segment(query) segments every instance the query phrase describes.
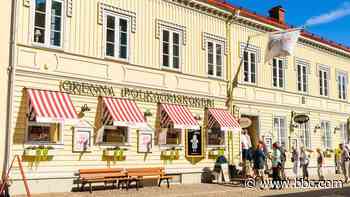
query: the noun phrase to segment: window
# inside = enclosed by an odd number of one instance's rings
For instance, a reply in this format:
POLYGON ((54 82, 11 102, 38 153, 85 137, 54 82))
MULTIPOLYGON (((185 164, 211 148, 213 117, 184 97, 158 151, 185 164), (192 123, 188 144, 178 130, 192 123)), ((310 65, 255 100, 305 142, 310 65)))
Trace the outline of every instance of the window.
POLYGON ((338 87, 338 98, 344 100, 348 99, 347 98, 347 75, 344 73, 338 73, 337 77, 338 87))
POLYGON ((323 130, 324 136, 324 148, 326 148, 331 149, 332 147, 332 138, 331 133, 330 122, 326 121, 322 121, 321 124, 321 129, 323 130))
POLYGON ((328 83, 329 75, 327 70, 320 69, 319 72, 319 77, 320 91, 320 95, 323 96, 328 96, 329 92, 328 94, 328 83))
POLYGON ((341 138, 343 143, 347 144, 349 141, 349 136, 347 127, 347 123, 341 123, 340 126, 340 132, 341 138))
POLYGON ((208 75, 211 76, 220 77, 220 79, 223 75, 223 44, 221 43, 217 43, 210 41, 208 41, 207 44, 207 51, 208 71, 208 75))
POLYGON ((33 39, 34 43, 42 44, 42 45, 54 47, 62 47, 62 42, 63 10, 63 0, 35 0, 34 14, 34 18, 33 39))
POLYGON ((105 31, 106 41, 105 45, 106 47, 105 52, 106 56, 127 60, 129 56, 129 18, 127 17, 123 17, 118 15, 108 14, 108 12, 105 16, 105 31))
POLYGON ((61 125, 57 123, 40 123, 33 121, 29 121, 28 123, 27 138, 27 142, 31 143, 52 144, 61 144, 62 140, 62 136, 61 125))
POLYGON ((182 131, 181 129, 169 128, 162 128, 160 133, 159 136, 159 144, 162 145, 181 145, 182 143, 182 131))
POLYGON ((277 143, 278 141, 280 145, 282 145, 286 146, 287 144, 287 137, 286 126, 286 122, 285 118, 279 117, 275 117, 274 120, 274 127, 275 131, 277 134, 277 143))
POLYGON ((179 70, 180 66, 180 55, 181 51, 180 46, 180 41, 181 39, 180 32, 168 29, 164 29, 162 30, 161 43, 161 63, 162 67, 167 68, 178 70, 179 70))
POLYGON ((304 123, 302 124, 298 124, 299 130, 300 128, 300 130, 299 134, 300 133, 302 134, 302 138, 301 138, 303 146, 307 148, 311 148, 311 135, 309 125, 309 123, 304 123))
POLYGON ((298 91, 306 93, 307 91, 307 66, 302 64, 297 64, 297 81, 298 91))
POLYGON ((256 53, 247 51, 244 51, 243 55, 244 61, 243 59, 244 69, 244 82, 253 83, 255 84, 256 82, 256 53))
POLYGON ((107 144, 113 145, 118 144, 125 145, 125 144, 129 143, 129 131, 128 127, 112 126, 104 126, 103 139, 102 143, 107 144))
POLYGON ((284 88, 284 65, 283 60, 276 58, 274 58, 273 61, 273 87, 284 88))
POLYGON ((211 128, 213 129, 208 129, 208 145, 211 146, 224 146, 225 144, 225 132, 223 131, 219 128, 211 128))

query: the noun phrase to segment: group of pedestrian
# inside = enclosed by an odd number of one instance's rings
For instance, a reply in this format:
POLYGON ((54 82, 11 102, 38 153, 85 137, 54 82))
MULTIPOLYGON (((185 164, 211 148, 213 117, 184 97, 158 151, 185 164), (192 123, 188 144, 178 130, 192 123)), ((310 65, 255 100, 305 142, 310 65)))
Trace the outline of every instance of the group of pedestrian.
MULTIPOLYGON (((344 176, 345 182, 346 183, 348 182, 350 174, 350 155, 349 153, 350 151, 348 146, 344 144, 339 144, 338 154, 336 149, 336 156, 335 154, 336 162, 336 166, 339 166, 341 167, 341 170, 344 176)), ((336 171, 339 170, 338 167, 336 167, 336 171)))

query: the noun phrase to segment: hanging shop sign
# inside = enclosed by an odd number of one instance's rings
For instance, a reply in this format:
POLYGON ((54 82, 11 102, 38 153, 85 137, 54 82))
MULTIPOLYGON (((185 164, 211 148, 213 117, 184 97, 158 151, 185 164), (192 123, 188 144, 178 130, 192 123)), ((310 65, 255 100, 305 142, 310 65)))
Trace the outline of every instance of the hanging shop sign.
POLYGON ((125 98, 133 99, 139 101, 148 102, 159 103, 170 103, 184 105, 197 108, 206 108, 204 107, 210 108, 214 107, 214 100, 212 99, 198 97, 194 97, 182 95, 173 94, 169 93, 162 93, 158 92, 141 90, 137 89, 124 88, 121 92, 121 96, 125 98))
POLYGON ((82 122, 81 122, 74 127, 73 142, 73 152, 90 152, 92 148, 91 138, 92 134, 92 127, 88 126, 90 125, 85 124, 82 122))
POLYGON ((152 145, 153 133, 149 131, 139 131, 138 134, 138 153, 151 153, 152 151, 152 145))
POLYGON ((89 96, 115 96, 114 90, 112 86, 97 84, 82 82, 66 80, 64 81, 60 81, 59 85, 60 91, 65 92, 76 95, 89 96))
POLYGON ((239 119, 239 123, 241 127, 242 128, 246 128, 251 127, 249 126, 253 123, 252 122, 249 118, 243 117, 245 118, 241 118, 239 119))
POLYGON ((305 123, 309 121, 309 116, 308 116, 304 114, 299 114, 298 116, 297 114, 294 118, 294 122, 301 124, 305 123))
POLYGON ((188 130, 186 133, 186 156, 189 157, 203 157, 204 149, 203 142, 203 138, 202 131, 201 129, 199 130, 188 130))

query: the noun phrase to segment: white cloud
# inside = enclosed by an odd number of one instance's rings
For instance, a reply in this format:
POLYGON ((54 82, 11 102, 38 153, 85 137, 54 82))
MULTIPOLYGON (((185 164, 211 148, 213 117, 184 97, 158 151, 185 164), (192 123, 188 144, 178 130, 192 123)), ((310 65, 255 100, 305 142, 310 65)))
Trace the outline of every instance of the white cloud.
POLYGON ((320 24, 328 23, 346 16, 349 15, 350 15, 350 2, 345 2, 341 7, 337 9, 321 15, 312 17, 306 21, 306 26, 312 26, 320 24))

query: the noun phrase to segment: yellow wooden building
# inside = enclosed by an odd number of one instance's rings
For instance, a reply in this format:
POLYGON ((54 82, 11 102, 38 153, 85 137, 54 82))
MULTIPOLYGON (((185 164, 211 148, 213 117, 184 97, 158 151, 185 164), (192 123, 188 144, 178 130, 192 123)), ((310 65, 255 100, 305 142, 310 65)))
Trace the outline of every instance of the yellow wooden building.
MULTIPOLYGON (((216 156, 224 153, 232 165, 240 162, 240 137, 236 121, 227 111, 232 111, 237 118, 249 117, 253 124, 248 128, 253 141, 260 139, 270 142, 277 141, 285 145, 289 151, 294 142, 313 150, 319 147, 323 149, 333 149, 348 137, 347 124, 350 108, 348 100, 348 73, 350 62, 350 49, 305 32, 300 37, 294 56, 278 59, 264 63, 268 39, 265 33, 289 28, 284 22, 284 10, 277 6, 270 13, 273 18, 259 16, 250 12, 219 1, 178 0, 16 0, 14 24, 15 23, 13 63, 15 67, 13 80, 12 99, 8 145, 10 152, 9 163, 16 154, 22 157, 26 174, 33 193, 72 191, 77 170, 83 168, 163 166, 174 178, 175 183, 200 183, 205 168, 213 168, 216 156), (233 109, 227 109, 228 94, 232 80, 238 72, 237 84, 233 91, 233 109), (310 119, 309 124, 300 126, 293 121, 293 116, 305 113, 310 119), (198 128, 200 138, 189 139, 198 128), (201 146, 189 148, 195 142, 201 146)), ((11 191, 16 194, 25 192, 19 171, 16 167, 12 173, 13 183, 11 191)), ((333 158, 327 160, 327 169, 334 170, 333 158)), ((7 12, 8 20, 2 17, 1 21, 10 26, 10 18, 7 12)), ((8 81, 2 80, 2 90, 7 89, 8 81)), ((0 132, 4 132, 7 126, 4 119, 0 132)), ((310 153, 312 157, 311 167, 315 168, 314 153, 310 153)), ((6 135, 0 135, 0 140, 6 144, 6 135)), ((0 37, 6 41, 10 39, 8 35, 0 37)), ((3 112, 7 108, 2 104, 3 112)), ((2 145, 0 151, 6 151, 2 145)))

